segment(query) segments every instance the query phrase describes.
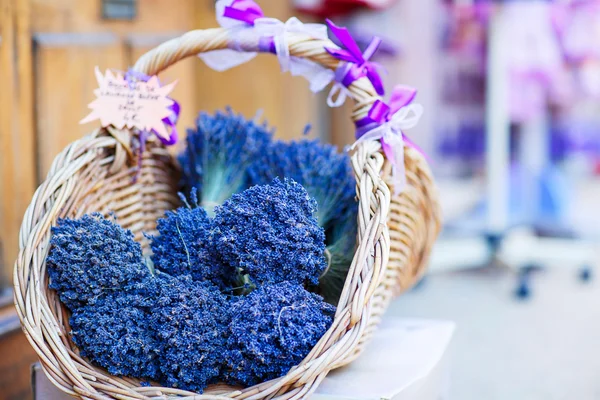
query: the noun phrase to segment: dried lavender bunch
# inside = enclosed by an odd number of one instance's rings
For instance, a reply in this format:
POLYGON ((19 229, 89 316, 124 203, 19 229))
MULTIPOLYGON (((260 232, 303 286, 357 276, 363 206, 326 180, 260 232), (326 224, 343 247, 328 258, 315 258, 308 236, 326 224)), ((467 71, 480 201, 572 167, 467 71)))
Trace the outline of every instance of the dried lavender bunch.
POLYGON ((69 219, 60 219, 56 227, 52 227, 51 247, 47 260, 47 267, 50 280, 49 287, 57 291, 62 302, 72 311, 88 304, 93 305, 100 297, 117 290, 125 290, 133 284, 140 281, 150 273, 143 260, 141 246, 134 240, 131 232, 108 220, 98 213, 94 213, 75 220, 69 219))
POLYGON ((155 302, 147 295, 143 295, 118 291, 114 291, 99 298, 94 305, 87 305, 77 309, 73 312, 70 321, 74 343, 79 347, 81 355, 88 358, 96 364, 107 369, 110 374, 118 376, 128 376, 151 380, 161 380, 159 361, 160 345, 153 330, 149 328, 149 308, 155 302))
POLYGON ((341 295, 354 255, 356 247, 357 231, 357 203, 353 203, 344 213, 342 217, 332 229, 328 239, 330 244, 326 248, 325 255, 326 253, 328 263, 327 268, 320 278, 318 291, 328 303, 337 305, 341 295))
POLYGON ((227 365, 225 376, 227 383, 249 386, 285 375, 292 367, 298 364, 307 356, 314 346, 332 324, 335 307, 324 302, 320 296, 307 291, 301 286, 286 282, 265 285, 232 303, 231 310, 232 319, 229 325, 227 345, 228 349, 224 354, 227 365))
POLYGON ((241 191, 248 187, 247 168, 257 155, 262 153, 270 142, 272 133, 268 131, 266 125, 257 125, 253 120, 247 120, 241 115, 235 115, 229 107, 226 112, 218 112, 213 116, 203 113, 198 116, 195 129, 188 130, 186 150, 178 157, 183 173, 182 183, 187 192, 196 187, 201 193, 202 206, 211 214, 215 205, 221 204, 233 194, 241 191))
POLYGON ((152 258, 155 268, 167 273, 172 276, 187 274, 191 275, 194 280, 203 281, 210 281, 222 288, 229 288, 233 284, 232 280, 236 273, 235 269, 229 267, 220 261, 220 257, 216 253, 210 244, 210 239, 212 224, 205 210, 199 206, 196 189, 193 188, 190 196, 191 204, 182 196, 182 200, 186 206, 173 211, 167 211, 164 218, 158 220, 157 227, 160 235, 152 238, 151 245, 153 253, 152 258))
POLYGON ((345 209, 354 201, 355 193, 355 182, 348 154, 339 154, 334 146, 322 143, 317 140, 301 140, 287 143, 279 141, 274 142, 258 155, 258 159, 250 166, 249 173, 251 184, 268 184, 276 177, 282 178, 291 178, 305 187, 310 196, 316 199, 318 205, 317 218, 320 225, 326 229, 330 228, 342 215, 345 209))
POLYGON ((94 304, 77 309, 71 317, 72 335, 82 354, 96 364, 106 368, 112 375, 122 375, 158 381, 165 385, 200 392, 210 383, 217 382, 222 370, 222 353, 226 345, 225 333, 230 319, 228 300, 210 282, 195 282, 188 276, 172 277, 157 270, 157 275, 148 277, 125 291, 117 291, 103 296, 94 304))
POLYGON ((208 384, 217 382, 222 370, 222 357, 226 344, 226 331, 230 318, 230 308, 227 299, 211 283, 193 281, 188 275, 170 279, 164 279, 157 289, 158 294, 155 305, 150 317, 150 324, 160 344, 160 367, 164 384, 174 387, 201 393, 208 384))
POLYGON ((281 180, 275 179, 271 184, 251 187, 239 194, 235 194, 221 206, 215 208, 216 215, 213 221, 215 233, 214 238, 215 247, 225 262, 233 268, 239 268, 241 274, 247 274, 254 285, 287 281, 301 284, 307 282, 317 285, 319 277, 326 266, 324 254, 324 232, 313 215, 316 210, 316 203, 301 185, 290 179, 281 180))
POLYGON ((72 335, 82 354, 96 364, 106 368, 114 375, 123 375, 163 382, 168 385, 201 392, 208 383, 216 381, 221 371, 222 361, 221 353, 225 345, 225 333, 229 320, 228 301, 211 282, 195 282, 189 275, 174 277, 156 270, 156 276, 152 275, 143 262, 141 248, 133 239, 133 235, 97 213, 77 220, 61 220, 51 240, 53 245, 48 261, 52 284, 73 311, 71 319, 72 335))

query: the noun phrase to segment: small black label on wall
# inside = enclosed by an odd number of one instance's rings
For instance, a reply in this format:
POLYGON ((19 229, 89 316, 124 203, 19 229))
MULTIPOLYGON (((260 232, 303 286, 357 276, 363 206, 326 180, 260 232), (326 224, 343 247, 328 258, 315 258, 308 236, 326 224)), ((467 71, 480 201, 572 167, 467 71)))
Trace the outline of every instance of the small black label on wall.
POLYGON ((110 20, 132 20, 136 17, 137 9, 137 0, 102 0, 102 18, 110 20))

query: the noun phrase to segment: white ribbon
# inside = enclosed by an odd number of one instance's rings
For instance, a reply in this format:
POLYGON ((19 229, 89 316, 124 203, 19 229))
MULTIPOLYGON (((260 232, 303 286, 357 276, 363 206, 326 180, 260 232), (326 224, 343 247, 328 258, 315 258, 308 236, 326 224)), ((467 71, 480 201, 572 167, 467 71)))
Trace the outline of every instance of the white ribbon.
MULTIPOLYGON (((247 62, 254 58, 257 53, 250 53, 241 51, 240 47, 237 49, 225 49, 206 52, 197 55, 203 60, 207 66, 216 71, 221 72, 242 64, 247 62)), ((219 0, 215 3, 216 13, 216 18, 218 23, 221 27, 229 29, 229 35, 233 38, 232 42, 237 46, 239 42, 239 38, 249 31, 248 30, 254 28, 244 22, 224 16, 225 8, 231 6, 235 0, 219 0)))
POLYGON ((305 77, 309 82, 311 91, 318 92, 327 86, 334 78, 334 72, 314 62, 297 57, 290 56, 286 32, 305 34, 317 39, 324 40, 328 38, 327 27, 322 24, 304 24, 294 16, 284 23, 276 18, 259 18, 254 21, 254 26, 250 26, 244 22, 222 16, 226 7, 231 6, 234 0, 218 0, 216 4, 217 20, 221 26, 230 30, 233 45, 233 49, 215 50, 199 54, 200 58, 211 68, 217 71, 224 71, 247 62, 256 56, 257 52, 244 52, 238 45, 242 36, 255 35, 259 37, 273 37, 277 56, 283 72, 290 71, 292 75, 305 77))
POLYGON ((378 140, 382 140, 393 152, 394 161, 393 162, 392 176, 395 181, 394 189, 396 195, 403 191, 406 185, 406 175, 404 163, 404 141, 402 131, 415 127, 422 116, 424 110, 422 105, 417 103, 412 103, 404 107, 400 108, 397 112, 393 114, 390 120, 370 130, 357 139, 350 149, 354 149, 358 144, 369 141, 378 140))
MULTIPOLYGON (((327 98, 327 102, 328 106, 334 108, 342 106, 345 102, 347 98, 352 98, 352 95, 348 88, 339 82, 335 82, 330 91, 327 98)), ((325 86, 335 79, 332 76, 331 78, 325 85, 325 86)))

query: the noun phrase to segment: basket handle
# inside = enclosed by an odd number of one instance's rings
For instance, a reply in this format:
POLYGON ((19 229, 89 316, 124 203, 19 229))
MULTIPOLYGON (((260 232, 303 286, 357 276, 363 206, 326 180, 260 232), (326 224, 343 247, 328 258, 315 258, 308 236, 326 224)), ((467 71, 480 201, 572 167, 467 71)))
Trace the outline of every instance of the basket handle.
MULTIPOLYGON (((148 75, 155 75, 181 60, 207 51, 226 49, 231 40, 231 30, 226 28, 215 28, 203 30, 194 30, 163 43, 141 56, 135 64, 134 69, 148 75)), ((286 38, 291 56, 307 59, 334 71, 341 62, 326 51, 325 47, 335 48, 339 47, 329 40, 316 39, 304 34, 286 32, 286 38)), ((368 78, 364 77, 354 81, 348 88, 354 100, 354 106, 352 114, 352 120, 357 121, 365 117, 374 102, 380 99, 368 78)), ((236 48, 242 51, 251 52, 260 52, 258 38, 254 34, 253 37, 236 38, 236 48)))

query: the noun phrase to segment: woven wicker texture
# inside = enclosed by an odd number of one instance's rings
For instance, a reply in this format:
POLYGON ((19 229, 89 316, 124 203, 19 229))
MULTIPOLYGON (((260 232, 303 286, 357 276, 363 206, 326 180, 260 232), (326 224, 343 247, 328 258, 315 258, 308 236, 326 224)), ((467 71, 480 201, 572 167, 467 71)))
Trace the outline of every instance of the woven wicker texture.
MULTIPOLYGON (((351 155, 357 183, 356 192, 360 203, 358 215, 358 245, 332 326, 302 363, 280 378, 246 389, 217 386, 210 387, 201 395, 170 388, 142 387, 137 379, 114 377, 80 357, 69 336, 68 314, 54 291, 49 289, 45 263, 52 227, 60 217, 77 217, 90 212, 115 213, 121 225, 131 230, 148 252, 143 232, 154 233, 156 220, 179 203, 176 194, 177 166, 167 150, 157 140, 150 140, 143 157, 139 179, 135 182, 137 136, 128 130, 100 129, 70 145, 57 156, 46 179, 37 190, 25 214, 20 234, 20 252, 14 268, 14 290, 16 307, 26 336, 39 355, 43 369, 54 384, 71 395, 86 399, 139 399, 181 397, 199 399, 300 399, 312 393, 330 370, 343 366, 357 357, 372 334, 392 298, 412 285, 422 273, 440 226, 440 220, 436 189, 428 166, 422 155, 411 148, 404 148, 408 187, 398 196, 393 196, 389 184, 390 165, 383 156, 378 141, 360 144, 351 155)), ((136 70, 153 75, 184 58, 203 52, 227 47, 229 31, 218 29, 193 31, 163 44, 141 57, 135 66, 136 70)), ((309 59, 334 70, 340 62, 324 51, 324 45, 335 47, 333 43, 300 35, 286 34, 291 55, 309 59)), ((356 120, 364 116, 373 102, 378 98, 370 82, 362 77, 349 88, 356 100, 352 118, 356 120)), ((240 46, 250 52, 258 47, 256 39, 249 39, 240 46)))

